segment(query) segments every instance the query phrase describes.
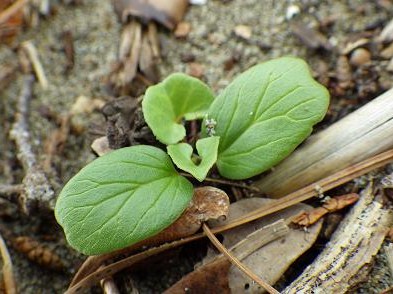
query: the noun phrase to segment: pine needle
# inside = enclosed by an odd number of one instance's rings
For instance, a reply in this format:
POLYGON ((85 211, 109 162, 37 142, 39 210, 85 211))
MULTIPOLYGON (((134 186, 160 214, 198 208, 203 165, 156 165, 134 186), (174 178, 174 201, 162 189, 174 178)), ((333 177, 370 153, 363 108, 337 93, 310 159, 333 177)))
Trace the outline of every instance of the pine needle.
POLYGON ((280 293, 262 279, 259 277, 254 273, 246 266, 239 260, 228 251, 220 242, 211 231, 209 227, 208 227, 205 222, 202 227, 206 235, 213 244, 233 265, 237 266, 240 270, 257 283, 269 293, 272 294, 278 294, 280 293))

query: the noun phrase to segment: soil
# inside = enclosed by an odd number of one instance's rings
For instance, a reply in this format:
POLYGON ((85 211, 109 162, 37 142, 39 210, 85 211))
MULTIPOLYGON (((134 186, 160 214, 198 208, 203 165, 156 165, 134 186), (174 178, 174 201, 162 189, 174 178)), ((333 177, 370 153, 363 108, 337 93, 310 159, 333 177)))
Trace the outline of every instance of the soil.
MULTIPOLYGON (((393 82, 387 69, 389 61, 379 57, 380 48, 372 42, 364 46, 371 54, 371 62, 363 66, 351 66, 349 70, 349 86, 345 84, 337 64, 340 54, 347 44, 363 36, 374 38, 393 17, 393 4, 386 0, 372 1, 350 0, 346 1, 232 0, 227 1, 209 0, 205 5, 189 7, 185 20, 191 24, 191 31, 186 38, 178 39, 164 27, 159 29, 162 60, 158 66, 162 78, 173 72, 195 73, 195 67, 199 70, 198 75, 217 92, 224 88, 237 74, 253 65, 279 56, 294 55, 307 60, 315 76, 328 87, 332 95, 331 105, 327 116, 317 129, 324 128, 393 86, 393 82), (322 33, 327 38, 314 46, 294 35, 292 25, 296 21, 322 33), (237 25, 245 25, 251 29, 251 36, 242 37, 233 33, 237 25), (299 13, 290 19, 288 13, 295 7, 299 7, 299 13)), ((49 111, 59 115, 67 113, 77 98, 82 95, 107 101, 112 99, 105 81, 116 59, 121 28, 109 0, 84 0, 80 5, 67 5, 56 2, 54 14, 41 21, 37 27, 27 29, 14 40, 15 45, 31 39, 37 48, 50 86, 45 90, 36 82, 30 110, 30 130, 36 154, 41 162, 48 156, 43 145, 49 134, 58 127, 57 123, 43 115, 49 111), (62 43, 62 34, 69 30, 73 36, 75 51, 75 63, 72 69, 66 73, 67 61, 62 43)), ((5 236, 29 236, 41 242, 58 254, 66 265, 66 271, 58 273, 33 263, 10 247, 19 293, 63 293, 67 287, 73 274, 84 258, 68 246, 59 227, 52 216, 43 216, 39 212, 28 215, 21 213, 16 205, 0 198, 0 231, 5 236)), ((97 111, 90 114, 79 115, 73 119, 82 131, 68 136, 63 152, 53 158, 53 169, 48 175, 57 195, 65 183, 82 167, 95 158, 90 148, 93 139, 105 133, 106 127, 103 115, 97 111)), ((16 156, 15 146, 8 136, 16 110, 16 102, 22 86, 22 74, 18 72, 10 84, 0 91, 0 183, 19 184, 23 178, 24 172, 16 156)), ((182 273, 192 271, 193 263, 201 257, 199 252, 184 262, 178 257, 170 258, 174 270, 162 275, 155 272, 146 278, 140 274, 135 277, 140 293, 158 293, 181 277, 182 273)), ((382 251, 377 259, 368 283, 364 284, 356 293, 377 293, 393 284, 392 275, 382 251)), ((17 52, 11 45, 1 45, 0 50, 0 67, 8 67, 17 62, 17 52)), ((189 253, 194 246, 184 249, 189 253)))

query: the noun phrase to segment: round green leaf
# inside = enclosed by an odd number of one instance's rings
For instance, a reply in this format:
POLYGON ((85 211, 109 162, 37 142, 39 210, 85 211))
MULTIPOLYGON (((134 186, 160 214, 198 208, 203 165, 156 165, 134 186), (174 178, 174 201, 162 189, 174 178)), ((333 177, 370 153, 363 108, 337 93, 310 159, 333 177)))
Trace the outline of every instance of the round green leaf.
POLYGON ((329 95, 327 90, 313 79, 306 63, 300 59, 289 57, 284 57, 256 65, 240 75, 215 99, 208 112, 207 119, 215 121, 214 130, 215 134, 220 137, 217 166, 221 175, 231 179, 243 179, 251 177, 271 168, 288 155, 306 138, 310 135, 313 125, 322 120, 327 110, 329 102, 329 95))
POLYGON ((85 167, 68 182, 61 192, 56 203, 55 212, 56 219, 63 228, 69 244, 77 250, 88 255, 100 254, 123 248, 156 234, 168 226, 179 217, 192 198, 193 188, 191 183, 177 173, 168 155, 160 149, 154 147, 140 145, 116 150, 95 160, 85 167))
POLYGON ((198 152, 199 157, 201 158, 201 162, 197 165, 192 161, 193 148, 189 144, 185 143, 179 143, 175 145, 171 145, 167 146, 168 153, 177 167, 191 174, 198 180, 201 182, 206 178, 206 176, 210 169, 215 163, 217 159, 217 153, 219 142, 219 137, 210 137, 201 139, 196 142, 196 148, 198 152))
POLYGON ((186 131, 182 123, 182 119, 191 120, 203 117, 210 105, 214 99, 213 93, 207 85, 197 79, 181 73, 174 73, 160 83, 148 88, 142 102, 142 107, 145 120, 158 140, 165 144, 175 144, 182 140, 185 136, 186 131))

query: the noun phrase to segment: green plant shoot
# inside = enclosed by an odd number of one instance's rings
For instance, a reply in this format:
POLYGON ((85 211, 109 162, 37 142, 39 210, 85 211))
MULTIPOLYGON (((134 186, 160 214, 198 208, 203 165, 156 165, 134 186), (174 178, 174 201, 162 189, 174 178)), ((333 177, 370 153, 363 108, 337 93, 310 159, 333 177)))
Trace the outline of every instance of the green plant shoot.
POLYGON ((311 132, 314 124, 322 120, 327 110, 329 99, 328 91, 313 79, 305 62, 296 58, 284 57, 256 65, 240 75, 215 99, 210 89, 201 81, 183 74, 173 74, 157 85, 149 87, 142 103, 145 120, 159 141, 167 145, 168 154, 156 147, 142 145, 116 150, 95 160, 80 171, 65 185, 58 198, 55 209, 56 219, 63 228, 69 244, 83 254, 93 255, 105 253, 126 247, 156 234, 167 227, 177 219, 190 202, 193 192, 192 184, 177 172, 171 160, 181 169, 189 173, 202 182, 215 163, 221 175, 231 179, 246 179, 269 169, 290 154, 311 132), (186 132, 183 120, 202 119, 202 138, 196 142, 197 156, 193 155, 192 145, 179 142, 185 138, 186 132))
POLYGON ((305 139, 311 134, 313 125, 322 120, 327 110, 329 102, 329 93, 325 88, 313 79, 306 63, 301 59, 289 57, 285 57, 266 62, 255 66, 238 76, 215 100, 209 109, 207 118, 215 121, 215 135, 220 136, 217 166, 221 175, 230 179, 245 179, 256 175, 271 168, 287 156, 305 139))
POLYGON ((165 144, 176 144, 185 137, 186 133, 182 120, 192 120, 202 118, 208 109, 214 98, 213 94, 209 87, 199 80, 181 73, 176 73, 171 75, 162 82, 148 88, 142 103, 142 107, 145 119, 154 134, 159 141, 165 144))

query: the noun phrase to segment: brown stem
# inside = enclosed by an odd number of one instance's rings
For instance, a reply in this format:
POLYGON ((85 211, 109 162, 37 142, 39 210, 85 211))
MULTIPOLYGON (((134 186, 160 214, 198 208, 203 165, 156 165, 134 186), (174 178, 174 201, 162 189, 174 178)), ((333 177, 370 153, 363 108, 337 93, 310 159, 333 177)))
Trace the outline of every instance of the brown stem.
MULTIPOLYGON (((256 192, 260 193, 261 191, 257 187, 240 183, 235 182, 227 180, 217 179, 207 177, 203 180, 207 182, 208 182, 221 184, 230 186, 237 187, 250 190, 256 192)), ((183 176, 190 178, 194 178, 193 176, 187 173, 180 172, 182 173, 179 173, 183 176)))

